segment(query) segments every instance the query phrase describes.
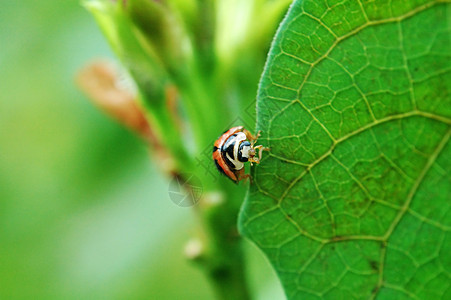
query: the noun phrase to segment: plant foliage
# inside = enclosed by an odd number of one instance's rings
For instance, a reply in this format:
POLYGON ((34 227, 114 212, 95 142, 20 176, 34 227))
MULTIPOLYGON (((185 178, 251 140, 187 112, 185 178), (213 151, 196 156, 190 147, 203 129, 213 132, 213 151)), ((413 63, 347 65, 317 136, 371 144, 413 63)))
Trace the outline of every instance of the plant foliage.
POLYGON ((257 127, 262 133, 261 143, 272 149, 259 166, 254 168, 254 180, 240 216, 240 230, 264 251, 277 271, 289 299, 405 299, 450 299, 451 241, 451 181, 450 170, 451 146, 449 142, 451 109, 450 4, 445 1, 340 1, 296 0, 281 25, 272 46, 259 88, 257 107, 257 127))

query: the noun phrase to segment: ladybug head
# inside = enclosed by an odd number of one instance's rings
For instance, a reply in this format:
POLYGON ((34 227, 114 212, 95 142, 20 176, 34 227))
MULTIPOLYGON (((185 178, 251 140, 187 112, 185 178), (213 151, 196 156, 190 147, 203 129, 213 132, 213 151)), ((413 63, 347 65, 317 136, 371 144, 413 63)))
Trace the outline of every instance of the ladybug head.
POLYGON ((238 150, 238 160, 242 162, 246 162, 253 158, 255 155, 255 151, 250 142, 246 140, 246 141, 241 142, 241 143, 238 150))

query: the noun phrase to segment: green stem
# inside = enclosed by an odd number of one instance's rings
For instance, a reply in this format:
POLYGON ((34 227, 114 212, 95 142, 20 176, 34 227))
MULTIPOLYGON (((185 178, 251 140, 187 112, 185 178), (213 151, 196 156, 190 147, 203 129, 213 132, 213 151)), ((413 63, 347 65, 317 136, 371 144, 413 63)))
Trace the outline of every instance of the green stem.
MULTIPOLYGON (((177 176, 184 176, 180 173, 193 173, 200 177, 206 194, 197 207, 207 240, 206 251, 200 262, 214 288, 218 299, 246 300, 250 298, 246 283, 242 242, 237 229, 237 218, 241 202, 244 197, 244 188, 240 188, 224 178, 216 181, 194 166, 194 159, 189 156, 187 148, 178 127, 166 105, 165 90, 168 84, 174 83, 178 88, 188 113, 199 154, 206 147, 213 146, 214 141, 226 128, 227 123, 231 121, 230 111, 226 107, 222 79, 218 73, 218 58, 215 51, 216 0, 207 0, 199 3, 197 15, 192 24, 192 32, 193 56, 181 57, 179 62, 176 58, 179 48, 177 43, 169 43, 179 40, 173 37, 174 31, 169 30, 165 21, 167 10, 151 3, 137 0, 127 13, 119 3, 113 4, 108 1, 98 0, 87 4, 101 26, 115 51, 136 81, 142 96, 142 103, 157 134, 176 162, 177 176), (221 195, 222 201, 215 201, 210 195, 221 195), (145 2, 148 10, 144 11, 143 6, 145 2), (130 13, 134 18, 130 20, 130 13)), ((211 157, 208 162, 212 164, 211 157)))
POLYGON ((170 153, 176 164, 173 168, 179 173, 192 173, 194 168, 194 163, 192 159, 188 154, 179 129, 176 124, 176 122, 170 112, 166 107, 154 106, 152 108, 148 107, 148 116, 154 129, 155 133, 159 135, 158 138, 170 153))
POLYGON ((243 194, 240 189, 230 189, 230 185, 225 200, 217 204, 213 199, 209 199, 209 195, 218 195, 217 193, 207 194, 200 205, 200 215, 203 222, 203 227, 207 236, 208 240, 207 250, 202 261, 202 266, 213 286, 218 299, 230 299, 245 300, 250 298, 245 275, 245 263, 242 242, 242 238, 239 236, 237 228, 237 218, 239 207, 238 199, 242 199, 243 194))

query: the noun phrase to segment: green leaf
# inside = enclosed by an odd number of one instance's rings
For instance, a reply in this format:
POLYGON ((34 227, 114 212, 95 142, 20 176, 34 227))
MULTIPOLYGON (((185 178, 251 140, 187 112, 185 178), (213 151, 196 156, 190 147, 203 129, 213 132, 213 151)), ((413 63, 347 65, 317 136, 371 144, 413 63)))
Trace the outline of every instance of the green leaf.
POLYGON ((451 146, 449 142, 451 109, 450 4, 442 1, 338 1, 298 0, 293 3, 275 38, 259 88, 257 107, 257 127, 261 132, 260 143, 272 149, 253 170, 254 183, 251 187, 240 216, 240 230, 263 250, 275 268, 289 299, 405 299, 451 299, 450 279, 451 261, 451 181, 450 170, 451 146))

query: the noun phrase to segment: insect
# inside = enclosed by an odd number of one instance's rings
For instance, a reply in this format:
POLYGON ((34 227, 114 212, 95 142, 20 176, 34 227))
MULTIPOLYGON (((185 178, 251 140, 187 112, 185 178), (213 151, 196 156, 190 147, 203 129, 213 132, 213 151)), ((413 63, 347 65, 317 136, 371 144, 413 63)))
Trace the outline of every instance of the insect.
POLYGON ((270 149, 261 145, 255 146, 254 145, 260 135, 259 133, 255 136, 252 134, 242 126, 237 126, 225 131, 217 140, 214 144, 213 151, 213 159, 219 171, 236 183, 246 178, 250 178, 250 175, 244 173, 244 162, 250 162, 251 164, 260 162, 263 150, 269 151, 270 149), (258 149, 258 158, 257 156, 256 149, 258 149))

